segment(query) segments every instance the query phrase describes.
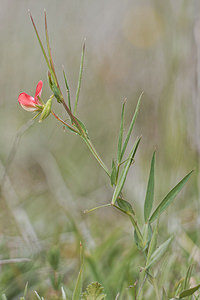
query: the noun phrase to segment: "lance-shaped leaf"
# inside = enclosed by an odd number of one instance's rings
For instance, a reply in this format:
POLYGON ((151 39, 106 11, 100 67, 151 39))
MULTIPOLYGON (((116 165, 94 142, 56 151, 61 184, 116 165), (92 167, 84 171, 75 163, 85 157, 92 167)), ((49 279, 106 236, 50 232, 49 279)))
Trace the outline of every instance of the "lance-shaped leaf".
POLYGON ((157 244, 158 230, 158 223, 157 223, 153 231, 153 232, 149 246, 146 260, 146 265, 148 265, 152 256, 152 255, 156 249, 157 244))
POLYGON ((134 238, 137 248, 141 251, 145 250, 144 249, 144 240, 141 232, 137 224, 133 218, 134 217, 129 216, 130 219, 134 227, 134 238))
POLYGON ((173 238, 173 236, 172 236, 162 244, 154 251, 145 267, 146 270, 154 264, 163 256, 167 249, 173 238))
POLYGON ((177 195, 181 190, 191 175, 193 171, 193 170, 187 174, 176 186, 172 189, 160 203, 155 210, 151 216, 149 222, 150 220, 150 223, 156 220, 156 219, 163 211, 167 209, 167 208, 172 202, 177 195))
POLYGON ((137 139, 129 155, 127 160, 126 161, 123 169, 120 175, 120 177, 116 185, 114 193, 113 192, 112 204, 114 204, 118 197, 124 185, 128 172, 135 155, 141 139, 141 137, 137 139))
POLYGON ((193 267, 193 264, 191 264, 188 269, 186 275, 185 279, 184 280, 183 286, 184 290, 188 289, 189 288, 189 284, 190 280, 193 267))
POLYGON ((136 108, 135 112, 132 119, 131 124, 130 124, 128 132, 125 140, 123 146, 120 157, 120 162, 122 159, 128 144, 135 122, 139 109, 142 95, 144 94, 142 93, 139 98, 136 108))
POLYGON ((122 163, 121 162, 121 160, 122 156, 121 158, 122 142, 123 138, 124 122, 124 114, 125 108, 126 98, 125 100, 122 107, 121 118, 120 130, 119 134, 118 145, 118 164, 122 163))
POLYGON ((47 21, 46 11, 44 11, 45 17, 45 29, 46 41, 48 54, 49 58, 49 62, 51 67, 51 70, 49 70, 53 73, 53 77, 55 82, 58 87, 59 87, 58 81, 56 75, 55 69, 52 57, 50 45, 48 32, 47 21))
POLYGON ((144 246, 143 251, 145 251, 148 247, 152 237, 152 229, 150 223, 145 223, 143 227, 143 238, 144 246))
POLYGON ((76 94, 76 96, 74 110, 74 115, 76 115, 77 108, 80 92, 82 78, 83 70, 84 59, 85 49, 85 40, 83 45, 81 59, 80 68, 78 82, 76 94))
POLYGON ((192 295, 200 288, 200 284, 198 284, 198 285, 192 288, 187 289, 180 293, 179 298, 180 300, 180 298, 184 298, 192 295))
POLYGON ((80 244, 80 260, 81 264, 80 269, 76 283, 73 293, 72 300, 79 300, 81 295, 82 285, 83 268, 83 253, 82 244, 80 244))
POLYGON ((117 180, 117 171, 116 167, 115 162, 116 161, 112 160, 112 168, 110 180, 111 180, 111 184, 112 186, 116 184, 117 180))
POLYGON ((68 83, 67 78, 63 67, 63 74, 66 88, 68 101, 68 106, 71 112, 71 103, 70 92, 68 83))
POLYGON ((146 224, 148 220, 151 212, 154 199, 154 178, 155 160, 155 153, 154 151, 151 163, 151 165, 149 177, 147 189, 145 200, 144 207, 144 217, 146 224))
POLYGON ((29 12, 31 20, 32 23, 37 37, 38 41, 44 57, 48 67, 53 79, 54 79, 55 83, 56 81, 55 75, 51 67, 51 65, 49 61, 46 53, 41 40, 35 24, 32 16, 30 12, 29 10, 29 12))

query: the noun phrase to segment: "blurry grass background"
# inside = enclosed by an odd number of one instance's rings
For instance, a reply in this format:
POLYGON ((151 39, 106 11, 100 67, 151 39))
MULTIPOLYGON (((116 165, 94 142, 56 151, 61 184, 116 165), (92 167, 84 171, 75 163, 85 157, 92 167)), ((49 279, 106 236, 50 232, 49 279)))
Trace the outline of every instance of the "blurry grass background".
MULTIPOLYGON (((144 198, 152 151, 157 148, 157 182, 156 202, 160 201, 161 197, 192 168, 196 170, 195 175, 171 208, 168 213, 168 231, 179 232, 179 242, 173 247, 183 247, 182 255, 183 263, 187 262, 191 248, 186 249, 190 243, 185 241, 186 236, 198 247, 200 240, 197 229, 200 222, 199 213, 199 183, 198 179, 200 146, 200 129, 199 125, 200 109, 199 99, 200 85, 199 62, 200 56, 199 1, 160 1, 156 0, 144 1, 135 0, 115 1, 68 0, 24 1, 0 0, 0 135, 1 139, 0 156, 0 172, 3 182, 0 206, 0 259, 20 257, 37 257, 36 262, 23 265, 2 266, 1 290, 8 293, 13 297, 24 287, 27 280, 36 288, 48 286, 49 269, 42 254, 56 244, 60 246, 63 263, 61 270, 65 275, 64 280, 70 289, 71 279, 75 278, 78 268, 77 261, 80 238, 84 240, 89 258, 91 252, 98 263, 90 262, 89 280, 100 280, 111 273, 110 268, 121 256, 126 255, 131 244, 132 264, 135 250, 131 226, 123 216, 109 208, 84 215, 83 211, 94 206, 107 203, 111 200, 112 190, 105 175, 80 139, 65 130, 51 116, 40 125, 37 121, 21 135, 24 126, 33 115, 22 110, 17 101, 19 93, 24 92, 34 95, 37 82, 42 79, 44 83, 42 98, 47 101, 50 92, 47 82, 47 68, 31 24, 28 13, 29 8, 44 42, 44 7, 47 13, 51 46, 57 72, 64 91, 64 82, 62 76, 62 65, 64 65, 69 81, 72 100, 76 90, 82 44, 86 37, 86 50, 84 70, 78 115, 88 129, 90 138, 106 164, 111 168, 111 159, 116 157, 117 142, 122 102, 127 98, 126 113, 126 129, 134 111, 140 93, 144 91, 141 108, 136 124, 132 141, 137 136, 142 134, 143 138, 134 164, 130 171, 124 191, 125 197, 131 201, 138 213, 142 212, 144 198), (7 167, 7 177, 3 179, 5 167, 7 167), (37 273, 33 277, 33 269, 37 273), (15 142, 16 147, 11 151, 15 142)), ((54 108, 65 118, 65 114, 55 102, 54 108)), ((138 268, 131 269, 129 283, 133 284, 133 270, 138 268)), ((171 257, 172 262, 178 257, 171 257)))

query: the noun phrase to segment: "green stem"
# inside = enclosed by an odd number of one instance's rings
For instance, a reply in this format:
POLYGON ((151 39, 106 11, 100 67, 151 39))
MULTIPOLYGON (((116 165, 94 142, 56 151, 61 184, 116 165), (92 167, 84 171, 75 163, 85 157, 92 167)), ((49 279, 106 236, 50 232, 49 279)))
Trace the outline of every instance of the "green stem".
POLYGON ((51 110, 52 115, 60 122, 71 130, 77 134, 79 134, 79 133, 75 128, 68 124, 57 115, 52 111, 51 110))
POLYGON ((92 143, 87 137, 83 136, 81 136, 89 149, 98 162, 104 170, 109 177, 111 176, 111 175, 107 167, 102 160, 98 154, 92 143))

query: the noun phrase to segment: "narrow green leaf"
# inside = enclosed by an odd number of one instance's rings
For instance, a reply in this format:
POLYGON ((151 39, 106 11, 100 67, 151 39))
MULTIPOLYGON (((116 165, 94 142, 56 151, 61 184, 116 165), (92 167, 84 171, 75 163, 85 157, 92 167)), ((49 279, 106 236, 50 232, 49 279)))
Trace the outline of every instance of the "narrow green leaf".
POLYGON ((183 286, 184 290, 188 288, 189 286, 189 284, 190 280, 193 267, 193 264, 191 264, 188 269, 186 275, 183 286))
POLYGON ((118 197, 124 185, 128 172, 134 157, 136 153, 138 147, 141 140, 141 137, 137 139, 130 153, 122 171, 119 179, 116 185, 115 190, 113 194, 112 201, 111 203, 114 204, 118 197))
POLYGON ((50 72, 51 72, 52 77, 55 78, 55 77, 52 71, 51 66, 48 59, 47 55, 45 51, 42 43, 38 32, 34 21, 32 16, 29 10, 29 16, 30 14, 31 21, 33 25, 37 38, 41 49, 44 57, 45 59, 50 72))
POLYGON ((2 294, 1 298, 3 299, 1 300, 7 300, 7 298, 5 294, 2 294))
POLYGON ((192 295, 200 288, 200 284, 198 284, 198 285, 192 288, 187 289, 180 293, 179 298, 184 298, 192 295))
POLYGON ((112 168, 110 180, 111 180, 111 184, 112 186, 116 184, 117 178, 117 171, 116 166, 114 160, 112 160, 112 168))
POLYGON ((48 31, 47 22, 46 11, 44 11, 45 19, 45 28, 46 42, 47 48, 49 59, 50 64, 53 70, 53 63, 51 53, 49 38, 48 31))
POLYGON ((153 254, 155 250, 157 245, 158 229, 158 223, 157 223, 153 231, 153 232, 149 246, 146 260, 146 265, 148 265, 152 256, 152 254, 153 254))
POLYGON ((121 162, 121 160, 122 156, 121 158, 122 142, 123 137, 124 123, 124 116, 125 106, 126 100, 125 100, 122 107, 121 118, 120 130, 119 134, 118 147, 118 164, 122 163, 121 162))
POLYGON ((135 213, 130 203, 123 199, 118 197, 116 201, 117 204, 126 214, 131 215, 135 215, 135 213))
POLYGON ((82 244, 80 244, 80 262, 81 264, 80 269, 76 283, 75 288, 73 292, 72 300, 79 300, 81 295, 82 286, 82 282, 83 266, 83 253, 82 244))
POLYGON ((84 59, 85 51, 85 40, 83 45, 81 59, 80 68, 78 82, 76 94, 76 96, 74 110, 74 115, 76 115, 77 108, 80 92, 82 78, 83 70, 84 59))
POLYGON ((154 152, 152 157, 151 164, 150 172, 148 182, 147 190, 145 199, 144 208, 144 217, 146 224, 148 220, 151 212, 154 199, 154 178, 155 160, 155 152, 154 152))
POLYGON ((64 72, 64 67, 63 69, 63 74, 65 82, 66 90, 67 91, 68 105, 71 112, 71 103, 70 92, 68 83, 65 71, 64 72))
POLYGON ((156 220, 156 219, 163 211, 167 209, 167 208, 172 202, 177 195, 181 190, 191 175, 193 171, 193 170, 187 174, 176 186, 172 189, 160 203, 155 210, 151 216, 149 222, 150 220, 150 224, 151 223, 156 220))
POLYGON ((122 160, 124 154, 128 144, 133 128, 135 121, 139 110, 142 94, 143 96, 143 92, 142 92, 137 103, 136 109, 131 122, 126 138, 121 152, 120 161, 122 160))
POLYGON ((173 292, 175 297, 178 297, 179 294, 182 290, 184 279, 185 278, 181 278, 175 283, 173 291, 174 290, 174 292, 173 292))
POLYGON ((144 246, 143 251, 145 251, 148 247, 152 237, 152 229, 150 223, 145 223, 143 227, 143 240, 144 246))
POLYGON ((86 127, 83 123, 83 122, 79 120, 79 119, 75 117, 81 128, 86 135, 88 139, 88 131, 86 127))
POLYGON ((146 270, 154 264, 163 256, 167 249, 173 238, 173 236, 171 236, 171 237, 158 247, 153 253, 150 258, 148 263, 145 268, 146 270))

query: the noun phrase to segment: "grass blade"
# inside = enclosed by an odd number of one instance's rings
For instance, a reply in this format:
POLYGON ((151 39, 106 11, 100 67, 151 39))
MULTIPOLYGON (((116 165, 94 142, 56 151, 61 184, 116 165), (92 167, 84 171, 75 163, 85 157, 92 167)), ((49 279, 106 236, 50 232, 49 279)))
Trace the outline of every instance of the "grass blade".
POLYGON ((139 110, 142 94, 143 96, 143 91, 140 96, 137 104, 136 109, 131 122, 126 138, 122 149, 121 153, 120 162, 122 159, 128 144, 133 128, 135 121, 139 110))
POLYGON ((115 188, 115 190, 113 194, 112 201, 111 203, 114 204, 118 197, 124 185, 128 172, 134 157, 136 153, 138 147, 141 140, 141 137, 137 139, 133 147, 125 164, 119 179, 115 188))
POLYGON ((154 199, 154 178, 155 160, 155 153, 154 151, 152 158, 150 171, 148 183, 146 195, 145 199, 144 208, 144 218, 146 223, 147 223, 151 212, 154 199))
POLYGON ((74 115, 76 115, 77 108, 80 92, 82 78, 83 70, 84 59, 85 49, 85 40, 83 45, 81 59, 80 68, 78 82, 76 94, 76 96, 74 110, 74 115))
POLYGON ((122 107, 121 118, 120 130, 119 134, 118 147, 118 164, 122 163, 121 162, 122 156, 121 157, 122 143, 123 136, 124 124, 124 113, 125 109, 126 99, 125 100, 122 107))
POLYGON ((166 196, 157 207, 150 218, 150 223, 151 223, 156 220, 156 219, 163 211, 167 209, 167 208, 172 202, 177 195, 181 190, 191 175, 193 171, 193 170, 190 172, 176 185, 166 196))

